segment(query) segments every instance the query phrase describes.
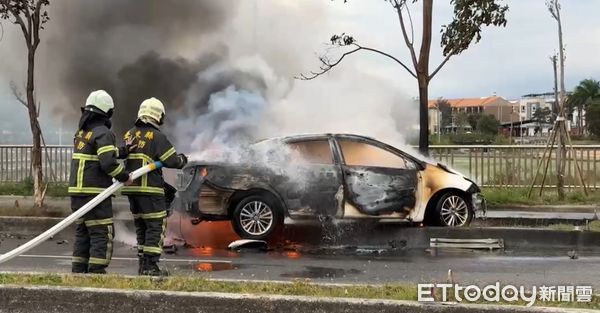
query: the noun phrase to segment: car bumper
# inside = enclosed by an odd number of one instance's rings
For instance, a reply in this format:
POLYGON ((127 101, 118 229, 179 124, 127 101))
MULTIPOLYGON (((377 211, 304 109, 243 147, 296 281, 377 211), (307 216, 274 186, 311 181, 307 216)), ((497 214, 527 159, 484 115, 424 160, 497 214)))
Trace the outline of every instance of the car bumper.
POLYGON ((487 210, 487 205, 486 201, 484 197, 481 193, 474 193, 472 196, 472 204, 474 213, 476 218, 485 218, 487 210))

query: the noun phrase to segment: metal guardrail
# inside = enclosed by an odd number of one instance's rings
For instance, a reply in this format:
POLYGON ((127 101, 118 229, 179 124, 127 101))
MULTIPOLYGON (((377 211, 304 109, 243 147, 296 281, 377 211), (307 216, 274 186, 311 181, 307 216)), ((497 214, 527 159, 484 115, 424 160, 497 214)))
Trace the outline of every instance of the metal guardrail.
MULTIPOLYGON (((453 168, 468 176, 480 185, 488 187, 528 187, 535 176, 537 168, 542 159, 545 145, 439 145, 430 147, 430 153, 432 158, 453 168)), ((587 186, 595 189, 600 188, 600 145, 575 145, 574 153, 568 152, 565 179, 565 185, 569 188, 576 188, 582 186, 576 173, 575 161, 579 162, 587 186)), ((31 176, 31 145, 0 145, 0 182, 17 182, 25 180, 31 176)), ((69 177, 70 163, 72 152, 72 146, 50 145, 43 148, 43 158, 42 163, 47 180, 57 182, 67 182, 69 177)), ((556 186, 556 163, 553 159, 548 169, 546 186, 556 186)), ((556 149, 553 149, 553 158, 556 154, 556 149)), ((541 176, 536 182, 541 184, 541 176)))
MULTIPOLYGON (((0 182, 20 182, 29 179, 32 175, 31 159, 32 155, 31 150, 31 145, 0 145, 0 182)), ((67 182, 69 178, 70 164, 72 153, 72 146, 49 145, 42 148, 42 166, 46 180, 53 182, 67 182)))
MULTIPOLYGON (((474 145, 472 146, 430 146, 431 157, 467 175, 482 186, 495 187, 526 187, 530 185, 534 178, 540 162, 545 162, 542 158, 546 145, 474 145)), ((596 189, 600 187, 599 163, 600 159, 600 145, 573 145, 573 152, 567 150, 565 177, 565 186, 571 189, 581 187, 581 183, 577 174, 576 162, 578 162, 584 177, 585 184, 591 188, 596 189)), ((545 185, 551 187, 556 186, 556 157, 557 147, 554 147, 545 185)), ((541 183, 544 168, 542 166, 536 185, 541 183)))

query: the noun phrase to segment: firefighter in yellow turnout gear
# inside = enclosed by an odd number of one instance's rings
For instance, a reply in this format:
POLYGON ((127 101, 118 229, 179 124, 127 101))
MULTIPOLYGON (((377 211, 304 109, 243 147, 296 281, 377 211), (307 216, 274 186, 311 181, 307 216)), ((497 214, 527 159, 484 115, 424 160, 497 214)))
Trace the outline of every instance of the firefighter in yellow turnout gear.
MULTIPOLYGON (((161 170, 156 170, 145 175, 134 181, 132 185, 123 188, 122 193, 128 196, 136 230, 139 265, 138 274, 143 275, 159 276, 168 274, 162 270, 158 267, 158 262, 162 253, 162 249, 166 228, 167 209, 165 200, 164 183, 161 170)), ((126 170, 132 171, 155 161, 161 161, 164 167, 182 169, 187 162, 187 158, 182 154, 177 154, 175 149, 164 134, 160 130, 165 114, 164 106, 157 98, 150 98, 141 103, 135 126, 124 134, 125 141, 134 140, 136 146, 129 154, 126 161, 126 170)))
MULTIPOLYGON (((111 131, 111 118, 114 107, 113 101, 109 94, 102 90, 91 92, 86 101, 79 124, 79 128, 74 139, 74 146, 68 191, 71 198, 71 209, 76 211, 105 189, 111 185, 113 177, 122 182, 129 182, 129 171, 116 161, 118 157, 124 158, 127 153, 127 148, 116 148, 115 143, 115 136, 111 131)), ((72 264, 72 273, 106 273, 105 268, 110 264, 114 234, 112 204, 109 197, 77 221, 72 264)))

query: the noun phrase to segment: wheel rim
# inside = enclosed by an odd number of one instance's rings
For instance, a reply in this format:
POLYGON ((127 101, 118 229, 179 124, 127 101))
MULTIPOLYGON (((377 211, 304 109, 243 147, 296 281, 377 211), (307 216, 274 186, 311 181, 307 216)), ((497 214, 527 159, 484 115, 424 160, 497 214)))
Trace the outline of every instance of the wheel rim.
POLYGON ((462 226, 466 224, 469 216, 469 212, 467 203, 461 197, 453 195, 445 199, 442 205, 441 210, 441 217, 443 222, 448 226, 462 226))
POLYGON ((273 224, 273 213, 271 208, 265 203, 261 201, 253 201, 244 205, 240 212, 240 225, 244 231, 251 235, 258 236, 266 234, 269 230, 273 224))

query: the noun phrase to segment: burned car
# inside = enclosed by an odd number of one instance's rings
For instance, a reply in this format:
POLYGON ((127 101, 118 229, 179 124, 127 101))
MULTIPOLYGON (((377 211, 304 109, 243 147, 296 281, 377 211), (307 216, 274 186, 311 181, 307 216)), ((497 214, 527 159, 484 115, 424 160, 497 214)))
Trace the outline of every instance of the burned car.
POLYGON ((183 170, 182 185, 178 197, 188 214, 200 220, 231 220, 234 229, 240 237, 247 239, 266 239, 284 224, 284 219, 379 219, 405 221, 430 225, 457 227, 468 226, 475 215, 485 211, 485 203, 479 188, 473 181, 441 164, 426 161, 374 139, 357 135, 337 134, 303 135, 264 140, 250 146, 247 154, 237 159, 224 162, 192 162, 183 170))

